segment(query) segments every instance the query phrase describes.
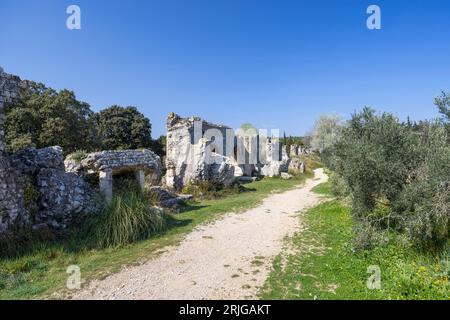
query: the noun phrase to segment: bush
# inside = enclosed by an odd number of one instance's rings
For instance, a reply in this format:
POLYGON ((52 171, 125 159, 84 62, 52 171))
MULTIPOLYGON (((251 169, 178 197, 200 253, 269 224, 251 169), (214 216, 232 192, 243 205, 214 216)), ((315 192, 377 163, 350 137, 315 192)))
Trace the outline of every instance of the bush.
POLYGON ((22 228, 24 227, 16 227, 9 231, 10 232, 0 234, 0 257, 13 257, 18 256, 24 252, 33 248, 36 244, 49 242, 54 240, 58 235, 53 232, 49 228, 45 228, 38 230, 34 230, 30 227, 22 228))
MULTIPOLYGON (((446 246, 449 239, 450 199, 449 192, 450 162, 450 148, 445 127, 442 122, 434 121, 421 122, 419 126, 401 123, 393 116, 386 113, 377 116, 373 110, 365 108, 362 112, 355 114, 343 130, 339 140, 326 153, 325 162, 336 173, 331 179, 333 192, 344 195, 350 193, 353 217, 358 221, 363 221, 361 228, 365 230, 361 234, 363 238, 376 237, 376 230, 390 229, 408 234, 415 244, 426 249, 440 250, 446 246)), ((364 240, 356 242, 374 242, 364 240)))
POLYGON ((129 192, 115 195, 112 200, 103 210, 100 214, 91 220, 88 232, 93 235, 93 239, 96 244, 101 247, 113 247, 125 245, 148 237, 163 231, 166 227, 167 215, 161 210, 151 206, 150 200, 142 194, 134 192, 129 192))
POLYGON ((331 185, 331 193, 335 196, 341 198, 348 196, 350 193, 350 191, 346 183, 346 182, 339 174, 335 173, 331 173, 329 177, 329 181, 331 185))
POLYGON ((436 191, 435 195, 428 199, 416 209, 415 213, 407 220, 407 229, 411 238, 422 248, 427 249, 431 249, 434 251, 438 251, 448 245, 448 239, 450 239, 450 185, 448 184, 436 191))
POLYGON ((83 150, 78 150, 73 153, 69 155, 70 159, 74 160, 75 162, 79 164, 82 160, 86 159, 86 158, 88 155, 87 151, 83 150))

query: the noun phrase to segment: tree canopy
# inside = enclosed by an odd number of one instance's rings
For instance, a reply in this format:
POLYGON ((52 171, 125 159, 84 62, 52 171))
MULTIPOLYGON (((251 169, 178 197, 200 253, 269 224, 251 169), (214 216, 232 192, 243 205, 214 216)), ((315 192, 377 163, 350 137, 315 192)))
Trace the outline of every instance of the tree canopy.
POLYGON ((11 152, 28 147, 43 147, 55 145, 59 145, 67 152, 72 152, 78 149, 91 149, 97 146, 95 138, 96 134, 92 116, 94 114, 91 110, 88 104, 77 100, 73 91, 66 90, 62 90, 58 92, 41 84, 36 83, 32 83, 30 87, 24 94, 21 103, 6 106, 6 136, 7 150, 11 152))
POLYGON ((96 119, 98 126, 99 136, 104 149, 130 149, 149 148, 152 146, 151 131, 151 123, 147 118, 134 107, 130 106, 126 108, 114 105, 101 111, 96 115, 96 119))
POLYGON ((136 107, 123 107, 114 105, 97 113, 93 112, 89 104, 76 99, 74 92, 65 89, 58 92, 39 83, 31 83, 30 87, 24 92, 21 101, 13 104, 8 104, 5 108, 6 120, 5 124, 6 134, 6 149, 11 152, 30 147, 40 148, 57 145, 62 147, 66 154, 81 150, 89 152, 101 150, 155 148, 161 153, 163 152, 162 140, 153 141, 151 137, 151 121, 138 111, 136 107))

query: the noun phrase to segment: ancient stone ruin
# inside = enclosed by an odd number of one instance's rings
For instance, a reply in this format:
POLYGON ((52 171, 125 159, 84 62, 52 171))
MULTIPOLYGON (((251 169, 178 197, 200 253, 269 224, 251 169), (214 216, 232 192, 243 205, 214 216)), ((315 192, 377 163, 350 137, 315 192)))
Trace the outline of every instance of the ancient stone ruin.
MULTIPOLYGON (((171 112, 167 120, 166 174, 164 183, 170 188, 179 190, 190 183, 195 183, 201 181, 209 181, 227 186, 234 182, 236 176, 266 176, 271 177, 280 176, 282 172, 288 172, 290 159, 286 149, 277 138, 267 137, 255 132, 243 132, 239 130, 235 131, 226 126, 209 123, 198 117, 183 118, 171 112)), ((294 153, 298 155, 298 147, 294 153)))
POLYGON ((0 233, 12 229, 27 226, 31 226, 36 229, 45 226, 56 228, 64 228, 78 217, 96 209, 95 194, 88 184, 79 176, 66 172, 64 168, 63 153, 60 147, 53 147, 41 149, 29 148, 11 155, 5 153, 4 108, 6 104, 19 102, 23 90, 29 85, 29 81, 22 81, 19 77, 5 73, 0 67, 0 233))
POLYGON ((24 206, 24 195, 19 175, 15 171, 10 162, 9 158, 5 153, 4 110, 5 103, 10 103, 15 101, 20 97, 21 91, 27 83, 21 81, 20 78, 6 74, 0 66, 0 232, 4 231, 17 221, 28 219, 29 214, 24 214, 26 210, 24 206))
POLYGON ((57 146, 40 149, 30 148, 11 154, 5 152, 4 109, 6 104, 20 102, 21 94, 31 83, 16 76, 7 74, 0 67, 0 233, 27 226, 35 229, 49 227, 55 229, 64 228, 86 216, 99 211, 103 203, 101 198, 112 199, 115 177, 125 174, 132 174, 142 190, 145 186, 149 194, 160 207, 177 208, 179 203, 191 197, 174 193, 191 184, 205 181, 223 186, 228 186, 234 183, 237 178, 251 182, 258 176, 281 176, 284 180, 291 177, 287 172, 300 173, 305 170, 304 164, 297 156, 309 152, 298 146, 285 147, 281 144, 278 138, 255 132, 235 131, 226 126, 209 123, 197 117, 183 118, 173 113, 169 114, 167 121, 167 139, 165 165, 167 173, 163 176, 163 168, 160 157, 150 150, 129 150, 101 151, 85 155, 82 160, 72 155, 63 160, 63 150, 57 146))
POLYGON ((208 123, 197 117, 183 118, 175 114, 171 113, 167 120, 166 170, 165 185, 176 190, 181 190, 186 184, 202 181, 210 181, 227 186, 233 184, 235 166, 233 165, 231 157, 227 157, 233 150, 227 149, 227 139, 232 139, 230 132, 231 129, 225 126, 208 123), (223 138, 219 140, 204 134, 214 133, 223 138))
POLYGON ((145 184, 152 185, 156 185, 160 182, 162 174, 162 167, 160 157, 147 148, 142 150, 126 150, 104 151, 88 154, 85 159, 78 161, 70 157, 65 160, 66 171, 74 173, 82 176, 93 175, 97 175, 99 182, 99 190, 107 199, 111 199, 113 194, 113 176, 125 172, 130 172, 134 174, 140 188, 144 189, 145 184))

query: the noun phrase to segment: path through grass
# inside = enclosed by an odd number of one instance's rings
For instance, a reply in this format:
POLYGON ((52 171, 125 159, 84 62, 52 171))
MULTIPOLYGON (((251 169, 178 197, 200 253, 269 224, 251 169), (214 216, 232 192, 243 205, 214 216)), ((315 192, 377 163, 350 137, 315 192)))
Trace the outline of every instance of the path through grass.
MULTIPOLYGON (((353 235, 352 229, 353 223, 348 208, 339 200, 330 200, 311 209, 300 217, 307 228, 286 241, 286 251, 274 259, 273 269, 260 294, 262 299, 450 299, 450 265, 447 257, 430 257, 418 253, 403 239, 393 234, 390 243, 385 246, 381 246, 369 251, 353 252, 351 243, 353 235), (368 289, 366 282, 373 272, 368 272, 369 266, 378 266, 381 272, 381 290, 368 289)), ((315 191, 322 194, 329 194, 330 187, 328 183, 316 187, 315 191)))
POLYGON ((241 211, 255 206, 264 198, 273 192, 286 190, 300 183, 312 175, 304 175, 291 180, 274 179, 265 179, 245 185, 246 191, 219 199, 190 203, 181 214, 171 216, 169 229, 160 235, 119 248, 95 249, 84 247, 76 237, 68 241, 36 244, 29 252, 14 258, 0 258, 0 299, 19 299, 60 297, 55 292, 65 288, 68 275, 66 271, 69 265, 79 265, 83 282, 92 278, 100 278, 119 270, 126 265, 140 263, 145 261, 168 245, 175 245, 182 240, 184 235, 200 224, 209 222, 228 212, 241 211))

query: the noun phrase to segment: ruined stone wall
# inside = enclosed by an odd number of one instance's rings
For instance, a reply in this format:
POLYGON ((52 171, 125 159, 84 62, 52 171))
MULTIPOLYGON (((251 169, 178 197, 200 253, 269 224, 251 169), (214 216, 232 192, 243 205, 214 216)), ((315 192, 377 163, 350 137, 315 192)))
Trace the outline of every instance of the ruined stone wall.
POLYGON ((99 190, 106 198, 111 199, 113 195, 113 175, 128 172, 134 172, 135 176, 140 187, 144 188, 145 184, 150 185, 155 185, 160 183, 162 174, 162 166, 160 157, 147 148, 140 150, 115 150, 96 152, 88 154, 84 159, 80 160, 73 159, 70 155, 65 159, 65 167, 66 171, 85 177, 94 175, 99 181, 99 190))
POLYGON ((213 124, 205 121, 198 117, 182 118, 178 115, 171 113, 167 120, 166 170, 165 183, 168 187, 178 190, 182 189, 186 185, 191 182, 206 181, 213 181, 227 185, 232 183, 234 176, 234 167, 231 162, 230 156, 233 154, 233 150, 227 146, 234 145, 234 134, 232 129, 226 126, 213 124), (214 132, 220 133, 222 139, 218 140, 214 132))
POLYGON ((17 101, 20 97, 21 91, 26 85, 26 81, 22 81, 19 77, 8 74, 0 67, 0 233, 14 225, 27 223, 29 219, 29 213, 24 204, 24 199, 23 180, 20 175, 12 165, 8 156, 5 152, 5 136, 4 123, 5 119, 4 110, 5 104, 17 101))
POLYGON ((4 123, 5 118, 4 113, 4 108, 5 104, 13 102, 19 100, 21 95, 21 91, 28 85, 28 81, 23 81, 17 76, 12 75, 4 72, 3 68, 0 67, 0 152, 5 151, 5 143, 4 136, 5 138, 4 123))
POLYGON ((188 183, 198 181, 215 181, 230 185, 233 180, 231 172, 237 176, 244 176, 267 175, 271 176, 280 175, 282 171, 287 171, 288 165, 288 158, 285 147, 284 150, 279 139, 273 139, 262 136, 255 132, 245 132, 238 130, 236 134, 232 129, 226 126, 209 123, 197 117, 184 118, 172 113, 168 116, 167 125, 166 168, 165 184, 169 187, 179 190, 188 183), (214 132, 219 133, 219 141, 214 132), (211 157, 216 161, 211 163, 211 157))
POLYGON ((52 147, 40 149, 30 148, 11 154, 5 152, 4 108, 6 104, 18 102, 24 89, 29 85, 29 81, 22 80, 17 76, 5 73, 0 67, 0 233, 27 226, 38 228, 42 226, 57 228, 63 228, 80 216, 97 209, 96 204, 95 194, 84 180, 75 174, 67 173, 64 168, 63 153, 61 147, 52 147))

